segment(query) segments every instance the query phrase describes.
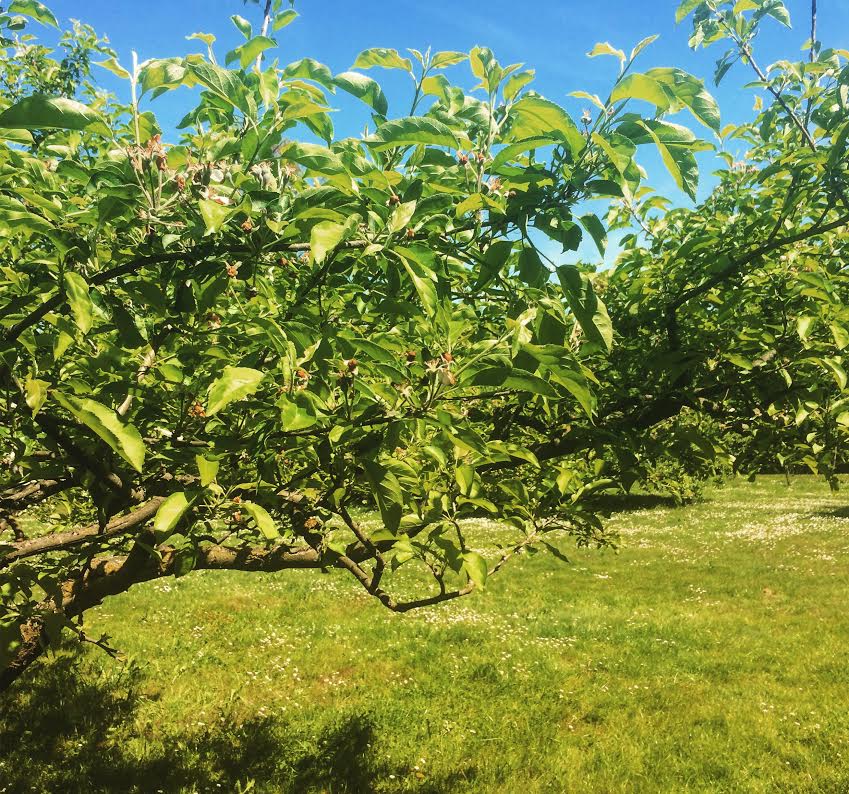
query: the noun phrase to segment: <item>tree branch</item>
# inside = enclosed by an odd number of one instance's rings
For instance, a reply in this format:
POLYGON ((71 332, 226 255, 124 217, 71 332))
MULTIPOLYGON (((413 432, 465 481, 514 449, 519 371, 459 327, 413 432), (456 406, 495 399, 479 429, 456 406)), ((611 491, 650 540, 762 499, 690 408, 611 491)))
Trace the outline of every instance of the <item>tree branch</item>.
POLYGON ((129 530, 140 527, 153 517, 164 500, 164 495, 153 498, 134 511, 112 520, 103 528, 97 523, 66 532, 56 533, 17 542, 8 545, 4 554, 0 545, 0 569, 5 568, 12 563, 24 558, 55 551, 63 551, 93 539, 101 540, 123 534, 129 530))
POLYGON ((675 311, 692 299, 706 293, 711 289, 738 272, 748 263, 760 257, 785 246, 837 229, 849 224, 849 213, 825 225, 820 225, 816 223, 799 233, 763 244, 739 259, 733 260, 731 264, 701 284, 684 292, 667 306, 667 310, 675 311))
POLYGON ((63 479, 47 479, 33 480, 13 487, 0 492, 0 509, 4 509, 18 512, 41 502, 50 496, 73 487, 76 483, 71 477, 63 479))

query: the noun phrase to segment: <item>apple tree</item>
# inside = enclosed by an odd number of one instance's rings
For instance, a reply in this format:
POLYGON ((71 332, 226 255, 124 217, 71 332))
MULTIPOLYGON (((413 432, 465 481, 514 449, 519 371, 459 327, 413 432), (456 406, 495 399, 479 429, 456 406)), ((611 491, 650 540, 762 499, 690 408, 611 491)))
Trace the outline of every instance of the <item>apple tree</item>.
POLYGON ((717 105, 701 81, 677 67, 643 67, 650 38, 628 53, 602 43, 591 52, 619 66, 606 97, 576 92, 588 108, 579 118, 533 89, 534 70, 501 63, 483 46, 468 53, 368 48, 341 74, 309 57, 284 66, 271 56, 297 14, 277 0, 266 5, 261 32, 236 15, 241 44, 222 54, 210 34, 194 34, 200 53, 123 64, 90 29, 79 24, 62 38, 69 58, 59 61, 29 33, 34 23, 57 25, 49 9, 34 0, 15 0, 0 18, 0 252, 0 688, 5 688, 62 635, 86 640, 84 611, 141 582, 200 569, 260 571, 341 569, 386 607, 399 613, 473 593, 520 552, 557 549, 565 533, 584 546, 610 544, 593 495, 638 484, 674 489, 679 478, 712 472, 724 440, 755 437, 758 445, 833 477, 849 419, 842 351, 849 341, 843 232, 846 226, 847 53, 811 43, 807 61, 759 67, 751 49, 760 24, 787 21, 777 0, 682 2, 678 16, 694 18, 693 46, 728 42, 717 76, 737 60, 757 72, 758 105, 751 123, 722 127, 717 105), (656 151, 681 191, 696 199, 699 153, 714 148, 730 161, 706 201, 677 209, 647 185, 640 152, 656 151), (464 533, 464 517, 495 517, 506 527, 502 544, 483 555, 464 533), (609 230, 626 233, 614 266, 595 268, 572 254, 587 240, 604 252, 609 230), (331 109, 347 94, 360 104, 361 136, 336 136, 331 109), (187 111, 174 132, 161 128, 155 98, 170 91, 185 99, 187 111), (393 108, 376 78, 382 69, 408 77, 411 93, 393 108), (118 97, 96 87, 101 67, 124 81, 118 97), (381 518, 377 531, 362 523, 369 511, 381 518))

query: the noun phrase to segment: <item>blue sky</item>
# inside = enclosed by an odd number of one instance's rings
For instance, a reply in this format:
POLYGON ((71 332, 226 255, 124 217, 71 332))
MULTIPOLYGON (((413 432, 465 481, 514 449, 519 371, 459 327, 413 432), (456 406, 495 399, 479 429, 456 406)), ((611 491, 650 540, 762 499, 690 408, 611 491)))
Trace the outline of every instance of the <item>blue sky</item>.
MULTIPOLYGON (((395 0, 391 2, 352 2, 348 0, 298 0, 295 7, 301 17, 275 35, 281 47, 269 53, 283 65, 305 56, 316 58, 337 72, 349 69, 360 50, 375 46, 467 50, 477 44, 491 46, 501 63, 523 62, 537 71, 536 90, 579 114, 585 102, 568 98, 568 93, 579 89, 605 96, 618 67, 615 58, 588 59, 586 54, 597 41, 607 41, 626 51, 646 36, 658 33, 661 37, 640 56, 641 68, 675 65, 703 78, 719 102, 724 123, 742 121, 750 115, 754 94, 740 89, 752 76, 739 64, 716 89, 712 84, 713 63, 722 53, 720 45, 693 53, 687 46, 689 24, 675 25, 674 13, 679 0, 506 0, 395 0)), ((131 49, 137 50, 140 58, 167 57, 206 49, 200 41, 186 42, 185 35, 200 31, 216 34, 218 59, 243 39, 228 18, 237 13, 249 18, 259 29, 260 6, 231 0, 45 0, 62 21, 78 17, 108 36, 122 63, 129 64, 131 49)), ((793 30, 769 22, 757 43, 757 57, 764 65, 780 58, 796 59, 808 34, 810 0, 785 0, 793 22, 793 30)), ((819 0, 819 37, 824 46, 849 46, 849 0, 819 0)), ((339 95, 333 98, 337 135, 357 134, 368 118, 362 107, 339 95)), ((373 70, 390 97, 390 115, 404 115, 409 105, 409 81, 398 73, 373 70)), ((151 106, 167 130, 186 110, 191 97, 183 90, 156 100, 151 106)), ((649 171, 649 183, 684 205, 689 200, 674 187, 655 157, 643 156, 643 164, 649 171)), ((701 195, 709 191, 715 159, 710 154, 702 157, 701 195)), ((465 65, 448 74, 459 84, 470 89, 474 83, 465 65)), ((126 86, 104 70, 103 83, 126 95, 126 86)), ((679 120, 709 139, 712 134, 684 113, 679 120)))

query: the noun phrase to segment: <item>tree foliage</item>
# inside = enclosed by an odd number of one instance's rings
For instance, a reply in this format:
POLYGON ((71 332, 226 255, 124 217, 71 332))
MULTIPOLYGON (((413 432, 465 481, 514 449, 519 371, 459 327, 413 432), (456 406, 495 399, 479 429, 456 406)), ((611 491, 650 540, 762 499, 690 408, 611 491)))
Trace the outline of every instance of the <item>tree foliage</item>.
POLYGON ((811 43, 808 61, 758 66, 751 47, 761 24, 788 20, 777 0, 682 2, 678 16, 693 18, 692 46, 728 42, 716 78, 736 60, 755 70, 756 113, 748 124, 722 126, 717 105, 701 81, 679 68, 642 67, 651 38, 626 53, 605 42, 591 51, 621 64, 606 99, 577 92, 592 107, 579 120, 533 89, 534 70, 499 63, 487 47, 465 53, 369 48, 340 75, 310 57, 285 66, 268 58, 296 12, 267 3, 261 33, 235 15, 242 43, 218 60, 213 36, 198 32, 205 53, 122 65, 90 29, 77 25, 66 37, 77 66, 65 68, 23 32, 31 20, 53 24, 42 4, 17 0, 3 25, 0 124, 0 437, 4 451, 0 498, 0 646, 6 686, 64 630, 86 638, 77 619, 91 606, 146 579, 204 569, 343 568, 391 610, 403 611, 471 593, 518 553, 549 548, 551 533, 570 533, 580 545, 609 544, 593 494, 636 485, 672 487, 713 470, 719 453, 760 466, 768 449, 782 466, 801 463, 834 479, 849 418, 842 351, 849 342, 843 234, 847 221, 847 53, 811 43), (654 148, 679 189, 696 199, 699 153, 718 147, 728 164, 706 201, 677 209, 648 186, 637 156, 654 148), (511 544, 484 552, 466 542, 460 520, 475 514, 500 519, 515 532, 511 544), (336 137, 331 104, 341 92, 360 100, 367 129, 360 137, 336 137), (162 133, 152 99, 175 90, 194 101, 173 135, 162 133), (609 231, 626 230, 615 265, 597 270, 572 254, 585 238, 604 252, 609 231), (410 76, 410 105, 393 108, 376 78, 382 68, 410 76), (90 56, 126 83, 126 98, 95 91, 90 56), (413 587, 401 568, 428 572, 432 589, 413 587), (382 527, 369 532, 361 522, 362 509, 379 511, 382 527), (727 152, 746 147, 742 161, 727 152))

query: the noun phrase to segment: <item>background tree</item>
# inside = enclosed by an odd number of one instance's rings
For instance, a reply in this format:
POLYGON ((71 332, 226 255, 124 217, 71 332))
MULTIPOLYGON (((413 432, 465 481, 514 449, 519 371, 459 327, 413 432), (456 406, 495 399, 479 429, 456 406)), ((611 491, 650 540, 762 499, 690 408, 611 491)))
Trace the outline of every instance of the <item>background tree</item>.
MULTIPOLYGON (((254 571, 340 567, 391 610, 404 611, 469 594, 516 555, 569 533, 581 544, 608 544, 592 494, 636 484, 673 488, 715 470, 717 448, 729 433, 766 433, 811 467, 830 475, 839 463, 845 385, 842 231, 846 224, 846 53, 812 46, 809 60, 760 70, 750 49, 760 23, 787 15, 779 2, 722 3, 684 1, 678 16, 694 15, 693 45, 731 40, 717 76, 736 58, 748 62, 771 97, 750 124, 722 129, 717 106, 700 81, 678 68, 636 69, 646 39, 627 55, 605 44, 592 51, 619 59, 621 71, 606 99, 581 94, 597 108, 576 123, 562 107, 531 90, 533 71, 500 64, 486 47, 466 53, 368 49, 341 75, 312 59, 262 68, 274 41, 235 16, 245 42, 217 62, 210 35, 206 55, 154 60, 125 69, 112 55, 100 64, 128 82, 129 105, 98 95, 8 97, 0 116, 0 241, 4 264, 0 273, 4 545, 0 547, 2 686, 8 686, 65 629, 87 640, 80 620, 85 610, 141 581, 200 568, 254 571), (646 186, 635 156, 643 145, 656 148, 680 188, 695 197, 696 153, 712 146, 667 117, 682 110, 721 137, 750 147, 744 164, 731 163, 708 201, 692 209, 672 209, 646 186), (585 234, 604 251, 607 228, 633 227, 615 267, 605 271, 551 260, 537 244, 544 236, 574 251, 585 234), (181 137, 170 144, 142 100, 187 86, 200 88, 199 101, 180 122, 181 137), (364 137, 335 139, 327 97, 338 90, 362 99, 371 119, 364 137), (483 512, 515 529, 513 542, 481 556, 464 538, 460 518, 483 512), (379 66, 409 75, 414 92, 407 115, 392 116, 381 86, 367 72, 379 66), (445 72, 464 63, 479 83, 469 93, 452 83, 445 72), (383 527, 371 533, 360 524, 360 508, 379 510, 383 527), (612 200, 606 220, 585 209, 593 197, 612 200), (651 118, 633 112, 634 99, 653 105, 651 118), (804 441, 787 427, 808 422, 804 441), (412 571, 426 572, 432 586, 425 590, 412 571)), ((52 15, 32 0, 17 0, 12 10, 52 24, 52 15)), ((271 4, 270 32, 282 31, 296 15, 271 4)), ((12 70, 24 49, 10 47, 3 67, 12 70)), ((0 24, 19 29, 22 21, 5 14, 0 24)))

